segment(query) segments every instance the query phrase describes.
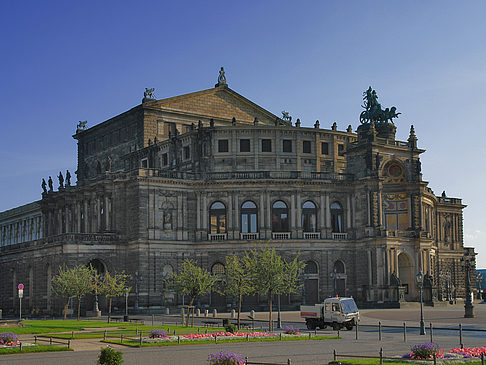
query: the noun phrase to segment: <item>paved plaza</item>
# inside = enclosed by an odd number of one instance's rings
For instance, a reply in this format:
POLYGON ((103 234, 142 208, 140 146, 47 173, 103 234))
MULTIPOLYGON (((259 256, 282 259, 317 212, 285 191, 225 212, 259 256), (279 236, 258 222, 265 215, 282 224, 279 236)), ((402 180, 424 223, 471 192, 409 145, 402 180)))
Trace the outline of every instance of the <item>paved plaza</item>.
MULTIPOLYGON (((340 331, 340 340, 245 343, 204 345, 187 345, 147 348, 130 348, 122 346, 112 346, 123 351, 124 365, 147 364, 207 364, 207 355, 214 351, 228 350, 243 354, 253 361, 284 363, 290 358, 293 364, 326 364, 332 359, 333 350, 343 354, 364 354, 376 357, 382 347, 386 356, 401 355, 407 352, 412 345, 430 341, 429 323, 433 323, 433 341, 446 349, 459 346, 460 342, 458 327, 461 322, 464 328, 462 342, 465 347, 486 345, 486 331, 467 331, 466 329, 486 329, 486 304, 476 302, 474 308, 475 318, 464 318, 464 308, 462 304, 424 308, 424 316, 427 332, 425 336, 420 336, 417 328, 419 323, 420 311, 419 306, 411 304, 401 309, 370 309, 361 311, 361 321, 357 340, 355 331, 340 331), (382 337, 379 341, 378 322, 382 324, 382 337), (407 327, 406 341, 404 341, 403 326, 404 321, 407 327)), ((74 352, 44 353, 0 356, 0 364, 28 364, 51 365, 63 364, 78 365, 95 364, 100 348, 104 345, 95 339, 73 341, 74 352)), ((305 324, 300 318, 298 312, 282 312, 283 324, 289 323, 304 328, 305 324)), ((324 335, 336 334, 331 329, 317 332, 324 335)), ((256 319, 265 319, 268 313, 256 313, 256 319)), ((150 324, 150 316, 145 323, 150 324)), ((247 312, 242 317, 247 319, 247 312)))

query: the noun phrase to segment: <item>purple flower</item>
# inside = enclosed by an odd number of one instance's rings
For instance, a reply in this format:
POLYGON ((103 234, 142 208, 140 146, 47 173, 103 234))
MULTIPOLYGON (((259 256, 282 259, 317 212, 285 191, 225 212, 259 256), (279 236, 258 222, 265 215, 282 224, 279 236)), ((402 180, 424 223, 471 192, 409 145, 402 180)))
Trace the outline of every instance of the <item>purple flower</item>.
POLYGON ((238 365, 243 364, 243 361, 242 354, 238 354, 231 352, 227 352, 221 351, 217 353, 212 353, 208 356, 208 360, 210 364, 211 365, 238 365))

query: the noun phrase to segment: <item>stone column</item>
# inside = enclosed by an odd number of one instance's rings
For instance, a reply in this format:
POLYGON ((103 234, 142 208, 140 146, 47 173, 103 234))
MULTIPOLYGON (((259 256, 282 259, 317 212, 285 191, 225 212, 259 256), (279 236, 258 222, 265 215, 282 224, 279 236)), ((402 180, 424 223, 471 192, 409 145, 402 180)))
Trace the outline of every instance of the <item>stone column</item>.
POLYGON ((201 228, 201 196, 199 192, 196 192, 196 214, 197 218, 196 229, 197 230, 199 231, 201 228))
POLYGON ((432 274, 431 267, 431 254, 430 249, 427 249, 426 252, 426 259, 427 273, 432 274))
POLYGON ((182 192, 177 195, 177 223, 176 228, 177 226, 177 240, 182 240, 182 231, 183 227, 182 226, 183 206, 182 192))
MULTIPOLYGON (((203 196, 203 208, 202 206, 203 212, 203 231, 208 232, 209 232, 208 227, 208 211, 207 200, 207 196, 205 193, 203 196)), ((207 237, 204 238, 207 239, 207 237)))
POLYGON ((260 194, 260 204, 259 209, 260 207, 259 222, 259 231, 261 236, 258 238, 262 239, 266 238, 265 231, 265 217, 264 198, 264 194, 262 191, 260 194))
POLYGON ((295 197, 295 194, 291 194, 290 198, 290 231, 295 231, 296 227, 295 221, 296 217, 295 197))
POLYGON ((325 201, 326 223, 326 228, 331 228, 331 219, 330 206, 330 202, 329 193, 326 193, 325 197, 325 201))
POLYGON ((183 235, 182 239, 184 240, 188 240, 188 212, 187 203, 188 205, 187 198, 187 194, 184 193, 183 198, 183 226, 182 224, 183 231, 183 235))
POLYGON ((111 221, 111 216, 110 201, 109 197, 105 195, 104 202, 104 206, 105 224, 105 229, 106 231, 110 231, 111 230, 110 219, 111 221))
POLYGON ((397 277, 399 277, 399 273, 398 256, 398 248, 395 248, 394 251, 394 268, 397 275, 397 277))
POLYGON ((88 200, 85 199, 83 202, 83 207, 84 213, 83 211, 84 219, 84 233, 89 233, 89 225, 88 208, 88 200))
POLYGON ((346 224, 348 230, 349 229, 351 228, 351 201, 349 193, 347 196, 347 207, 346 205, 347 211, 347 220, 346 224))
POLYGON ((270 195, 268 191, 267 191, 265 195, 266 195, 266 203, 267 207, 266 218, 266 226, 268 234, 266 236, 267 239, 271 238, 272 227, 271 214, 271 204, 270 195))
POLYGON ((371 192, 367 191, 367 222, 368 226, 371 226, 371 208, 370 197, 370 193, 371 192))
POLYGON ((76 232, 81 232, 81 217, 82 211, 81 204, 82 203, 78 202, 76 204, 76 232))
POLYGON ((228 210, 226 215, 227 215, 228 222, 227 223, 227 231, 228 239, 232 239, 233 237, 234 228, 233 219, 233 196, 230 194, 228 197, 228 210))
POLYGON ((325 200, 325 196, 321 194, 320 197, 320 226, 321 238, 325 238, 326 237, 325 228, 325 217, 326 219, 325 211, 325 207, 326 205, 325 200))
POLYGON ((239 198, 237 193, 236 192, 233 196, 233 205, 234 219, 233 223, 235 232, 235 239, 237 238, 236 235, 238 235, 240 231, 240 227, 239 210, 240 207, 239 202, 239 198))
POLYGON ((65 210, 65 232, 68 233, 72 230, 70 229, 71 225, 71 206, 66 205, 64 208, 65 210))
POLYGON ((297 231, 297 235, 298 239, 303 237, 302 218, 302 205, 301 196, 300 192, 298 192, 296 198, 297 199, 296 206, 296 217, 295 219, 297 231))
POLYGON ((372 254, 371 250, 368 250, 368 285, 371 286, 372 286, 372 254))

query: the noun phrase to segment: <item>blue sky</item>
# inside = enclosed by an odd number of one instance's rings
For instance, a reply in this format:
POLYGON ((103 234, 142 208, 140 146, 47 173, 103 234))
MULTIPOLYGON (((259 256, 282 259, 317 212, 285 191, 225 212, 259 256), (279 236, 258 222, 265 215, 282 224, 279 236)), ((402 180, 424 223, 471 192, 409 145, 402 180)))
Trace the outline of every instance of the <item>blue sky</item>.
POLYGON ((79 120, 87 120, 91 126, 139 104, 145 87, 154 87, 157 99, 213 87, 220 67, 224 65, 229 87, 277 115, 284 109, 310 127, 319 118, 321 127, 328 128, 335 120, 342 131, 350 124, 357 128, 363 92, 370 85, 377 90, 382 106, 395 106, 402 113, 397 121, 397 139, 406 140, 411 123, 415 126, 420 146, 428 151, 422 156, 423 175, 438 196, 445 189, 448 196, 461 197, 468 206, 464 212, 465 246, 474 246, 479 253, 477 266, 486 268, 485 196, 484 192, 486 145, 483 141, 486 130, 483 107, 486 99, 486 1, 260 1, 215 1, 46 1, 0 2, 0 124, 0 211, 40 199, 40 179, 67 169, 76 170, 76 143, 71 137, 79 120))

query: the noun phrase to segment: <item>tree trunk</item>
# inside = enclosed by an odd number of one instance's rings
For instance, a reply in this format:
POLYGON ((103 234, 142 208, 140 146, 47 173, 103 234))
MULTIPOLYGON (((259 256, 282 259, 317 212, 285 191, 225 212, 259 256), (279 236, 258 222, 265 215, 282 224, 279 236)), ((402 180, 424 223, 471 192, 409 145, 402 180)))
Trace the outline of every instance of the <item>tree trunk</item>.
POLYGON ((238 305, 238 309, 237 326, 238 330, 240 330, 240 318, 241 308, 242 300, 242 296, 243 295, 239 294, 238 305))
POLYGON ((80 319, 80 303, 81 297, 77 297, 78 301, 77 314, 77 321, 81 320, 80 319))
MULTIPOLYGON (((186 319, 186 326, 187 328, 189 324, 190 312, 190 308, 188 308, 186 319)), ((189 303, 188 307, 191 307, 193 304, 195 297, 191 297, 190 303, 189 303)))
POLYGON ((70 298, 68 298, 67 302, 64 307, 64 320, 66 320, 68 307, 69 305, 70 298))
POLYGON ((110 323, 111 315, 112 298, 113 297, 110 297, 109 300, 109 304, 108 319, 108 323, 110 323))
POLYGON ((269 291, 269 330, 270 332, 273 331, 272 313, 272 308, 273 304, 272 299, 272 293, 273 292, 269 291))

